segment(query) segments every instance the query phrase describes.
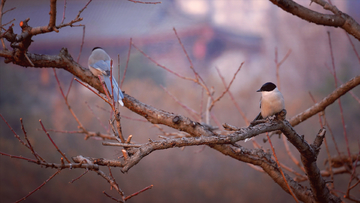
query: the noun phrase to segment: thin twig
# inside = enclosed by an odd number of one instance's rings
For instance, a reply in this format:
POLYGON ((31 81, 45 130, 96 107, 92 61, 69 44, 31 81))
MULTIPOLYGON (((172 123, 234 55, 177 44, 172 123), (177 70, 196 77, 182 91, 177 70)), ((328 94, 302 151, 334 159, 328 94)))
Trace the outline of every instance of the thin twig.
POLYGON ((213 112, 210 112, 210 115, 212 119, 219 128, 222 128, 222 124, 220 122, 214 114, 213 112))
MULTIPOLYGON (((5 3, 6 0, 2 0, 0 6, 0 25, 2 25, 2 20, 3 14, 4 16, 3 10, 5 3)), ((1 28, 0 30, 1 38, 0 38, 3 48, 3 50, 6 50, 7 49, 3 38, 2 37, 4 34, 1 33, 1 28)))
MULTIPOLYGON (((340 99, 339 97, 338 102, 340 110, 341 119, 342 123, 344 136, 346 144, 348 155, 350 160, 351 160, 351 156, 348 139, 347 133, 345 125, 344 117, 343 112, 341 101, 341 97, 340 99)), ((333 74, 335 82, 335 88, 339 87, 338 86, 336 71, 335 67, 335 63, 334 58, 332 45, 331 40, 330 32, 328 30, 328 37, 330 50, 332 66, 333 68, 333 74)))
POLYGON ((132 46, 136 49, 142 54, 156 65, 173 74, 178 77, 183 79, 188 80, 195 82, 197 81, 195 79, 183 76, 173 71, 162 65, 158 63, 153 59, 145 53, 132 42, 131 41, 132 46))
POLYGON ((65 96, 63 91, 59 80, 57 76, 57 74, 55 68, 53 68, 54 75, 56 79, 58 85, 62 96, 63 96, 65 102, 70 112, 78 124, 80 129, 81 129, 86 133, 87 131, 83 126, 82 124, 72 109, 69 103, 68 102, 68 98, 65 96))
MULTIPOLYGON (((228 93, 230 97, 236 108, 244 120, 247 126, 250 124, 250 123, 245 114, 240 107, 237 102, 236 102, 234 97, 230 90, 229 89, 228 93)), ((223 76, 222 76, 220 72, 218 72, 219 76, 220 77, 225 88, 227 87, 226 81, 225 80, 223 76)))
POLYGON ((141 190, 126 197, 125 196, 125 200, 127 200, 145 191, 152 188, 153 186, 154 185, 149 185, 151 186, 145 187, 145 188, 141 190))
POLYGON ((6 13, 11 11, 15 9, 16 9, 16 7, 12 7, 14 8, 11 8, 3 12, 2 15, 6 14, 6 13))
POLYGON ((123 201, 122 201, 113 197, 105 192, 104 190, 103 193, 104 194, 108 197, 117 202, 125 202, 123 201))
POLYGON ((60 170, 58 170, 44 182, 38 187, 34 190, 30 192, 24 197, 17 201, 15 202, 17 203, 22 201, 29 197, 31 195, 42 187, 53 178, 62 171, 60 170))
POLYGON ((39 121, 41 125, 43 130, 46 134, 59 153, 63 156, 68 163, 72 163, 70 161, 61 150, 60 150, 52 139, 50 135, 46 129, 45 128, 41 120, 41 118, 39 121))
MULTIPOLYGON (((211 109, 210 108, 211 102, 211 98, 212 97, 208 96, 206 108, 205 113, 205 123, 209 125, 210 125, 210 113, 211 109)), ((214 93, 214 89, 212 86, 210 90, 210 95, 212 96, 214 93)))
MULTIPOLYGON (((130 38, 129 44, 129 48, 127 58, 126 64, 122 79, 121 78, 120 88, 121 88, 125 79, 125 78, 127 71, 130 58, 132 43, 132 38, 130 38)), ((119 71, 120 73, 120 68, 119 71)))
POLYGON ((352 47, 354 52, 357 57, 357 58, 359 61, 360 64, 360 57, 357 51, 353 42, 352 42, 350 37, 348 33, 346 31, 345 33, 352 47))
POLYGON ((63 15, 61 23, 62 25, 64 23, 66 10, 67 1, 65 0, 64 0, 64 4, 63 15))
POLYGON ((31 60, 29 58, 26 53, 24 55, 25 57, 32 67, 36 67, 35 66, 31 60))
MULTIPOLYGON (((112 179, 114 180, 114 184, 118 187, 119 187, 117 183, 116 183, 114 178, 112 174, 111 167, 108 165, 109 174, 112 179)), ((112 186, 111 187, 112 189, 112 186)))
POLYGON ((12 132, 17 139, 18 139, 20 143, 27 147, 28 147, 26 143, 22 140, 21 139, 20 137, 10 125, 7 121, 2 115, 0 112, 0 117, 1 117, 8 127, 12 132))
POLYGON ((109 132, 109 128, 105 126, 100 118, 95 114, 93 110, 88 103, 89 102, 85 102, 85 103, 90 110, 91 112, 96 118, 99 122, 102 127, 108 132, 109 132))
MULTIPOLYGON (((329 148, 327 143, 327 139, 324 137, 324 142, 326 149, 329 162, 329 169, 331 180, 331 188, 329 189, 333 189, 334 187, 334 174, 332 169, 331 156, 329 148)), ((323 123, 321 118, 321 114, 319 114, 319 120, 320 128, 322 129, 324 128, 323 123)), ((311 93, 310 91, 309 94, 314 103, 315 104, 316 104, 316 100, 315 99, 311 93)), ((322 115, 326 114, 324 113, 326 112, 322 112, 322 115)))
POLYGON ((11 157, 9 158, 13 158, 25 160, 29 162, 36 163, 38 163, 38 160, 27 158, 26 157, 13 155, 2 152, 0 152, 1 155, 11 157))
POLYGON ((117 60, 118 64, 117 62, 118 66, 118 74, 117 81, 119 82, 120 86, 119 86, 121 90, 121 79, 120 81, 121 70, 120 57, 119 53, 117 56, 118 62, 117 60))
MULTIPOLYGON (((221 99, 229 90, 237 75, 241 69, 244 63, 243 61, 237 70, 234 74, 232 79, 229 84, 220 96, 212 101, 211 106, 209 108, 210 110, 214 107, 215 103, 221 99)), ((218 68, 216 66, 216 69, 220 76, 220 72, 218 68)))
POLYGON ((308 178, 306 176, 299 173, 295 171, 289 167, 281 163, 280 162, 281 167, 286 170, 294 174, 300 178, 308 178))
POLYGON ((286 179, 284 174, 281 168, 280 164, 278 160, 273 146, 270 138, 268 134, 269 133, 266 133, 268 141, 273 153, 273 155, 278 166, 280 172, 288 189, 290 194, 292 195, 294 199, 297 203, 299 202, 292 190, 286 179))
POLYGON ((166 88, 161 85, 161 86, 165 92, 175 100, 175 102, 176 102, 182 107, 191 115, 197 120, 200 120, 200 117, 198 112, 197 112, 193 109, 187 106, 181 102, 173 95, 166 89, 168 88, 166 88))
POLYGON ((110 103, 109 100, 106 99, 96 92, 91 88, 87 85, 82 82, 76 78, 73 79, 75 80, 85 87, 87 88, 94 93, 99 97, 104 100, 104 101, 110 105, 112 104, 110 103))
POLYGON ((147 4, 161 4, 161 2, 148 2, 133 0, 127 0, 134 3, 147 4))
POLYGON ((33 148, 33 145, 32 147, 31 143, 27 137, 27 133, 24 126, 23 121, 22 117, 21 119, 20 117, 21 128, 24 134, 25 140, 26 140, 28 145, 27 146, 31 151, 35 158, 40 161, 44 161, 45 163, 45 160, 37 154, 33 148))
POLYGON ((72 183, 78 180, 90 171, 88 170, 85 171, 85 172, 78 177, 69 182, 70 183, 72 183))
POLYGON ((80 26, 83 28, 82 38, 81 42, 80 49, 77 59, 77 63, 79 63, 80 57, 81 56, 84 43, 85 36, 86 26, 84 25, 77 25, 80 26))
MULTIPOLYGON (((359 183, 360 179, 359 179, 357 183, 355 183, 352 187, 351 184, 352 181, 355 177, 357 165, 358 159, 359 161, 360 153, 360 144, 358 140, 359 152, 355 161, 352 165, 352 170, 353 170, 351 174, 351 176, 349 180, 347 189, 345 197, 350 197, 350 190, 352 189, 359 183)), ((351 162, 351 159, 350 160, 351 162)))
POLYGON ((211 92, 205 82, 200 75, 196 71, 191 59, 190 59, 189 55, 186 50, 174 26, 173 30, 178 40, 178 41, 182 48, 184 53, 185 54, 187 58, 189 63, 190 63, 190 67, 193 72, 195 76, 195 78, 194 82, 198 84, 203 87, 206 91, 207 95, 212 99, 212 101, 214 100, 211 92), (199 80, 200 78, 200 82, 199 80))
MULTIPOLYGON (((1 25, 0 28, 1 28, 5 30, 7 29, 3 28, 8 25, 9 24, 10 24, 16 20, 15 18, 6 23, 1 25)), ((1 37, 5 36, 3 35, 5 34, 1 35, 1 37)), ((13 25, 13 23, 11 27, 15 26, 13 25)))
POLYGON ((282 135, 282 139, 287 153, 292 161, 304 172, 305 172, 305 170, 303 166, 301 164, 293 154, 290 149, 287 138, 285 137, 287 136, 280 134, 282 135))
POLYGON ((334 145, 339 157, 341 156, 341 153, 338 147, 337 143, 335 139, 335 137, 333 133, 329 123, 327 121, 325 114, 323 116, 325 125, 329 131, 332 138, 332 140, 334 144, 334 145))
POLYGON ((81 13, 85 10, 92 0, 89 0, 87 4, 81 9, 76 17, 76 19, 80 18, 81 13))
POLYGON ((280 66, 284 63, 287 58, 288 58, 292 51, 290 48, 287 53, 284 57, 279 63, 278 60, 278 51, 276 46, 275 51, 275 60, 276 70, 277 86, 280 91, 281 89, 280 81, 279 70, 280 66))
POLYGON ((124 194, 122 190, 119 188, 117 184, 113 178, 108 176, 103 172, 100 170, 96 171, 95 172, 106 180, 111 186, 113 188, 120 194, 122 198, 124 198, 124 194))

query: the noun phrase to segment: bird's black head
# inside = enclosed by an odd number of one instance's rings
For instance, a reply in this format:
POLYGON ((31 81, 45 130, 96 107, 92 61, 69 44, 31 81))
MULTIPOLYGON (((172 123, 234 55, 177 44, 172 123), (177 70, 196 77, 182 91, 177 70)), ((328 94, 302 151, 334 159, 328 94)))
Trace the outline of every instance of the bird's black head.
POLYGON ((93 51, 97 49, 103 49, 100 47, 95 47, 91 50, 93 51))
POLYGON ((270 92, 268 91, 273 91, 276 87, 276 85, 275 84, 271 82, 268 82, 263 85, 262 86, 259 90, 256 91, 259 92, 266 91, 270 92))

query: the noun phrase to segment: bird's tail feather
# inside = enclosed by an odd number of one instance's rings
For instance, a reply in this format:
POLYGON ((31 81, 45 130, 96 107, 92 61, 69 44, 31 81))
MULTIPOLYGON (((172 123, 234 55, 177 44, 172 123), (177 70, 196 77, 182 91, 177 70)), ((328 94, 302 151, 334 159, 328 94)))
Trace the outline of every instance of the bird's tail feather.
POLYGON ((257 120, 259 120, 263 119, 262 114, 261 116, 261 111, 254 120, 250 123, 249 127, 252 127, 254 125, 252 123, 257 120))
POLYGON ((113 78, 112 82, 113 88, 113 92, 111 89, 111 84, 110 77, 104 76, 104 80, 107 88, 109 90, 110 94, 113 94, 114 100, 120 103, 121 106, 124 106, 124 104, 122 100, 124 97, 124 96, 121 90, 118 86, 118 84, 114 78, 113 78))

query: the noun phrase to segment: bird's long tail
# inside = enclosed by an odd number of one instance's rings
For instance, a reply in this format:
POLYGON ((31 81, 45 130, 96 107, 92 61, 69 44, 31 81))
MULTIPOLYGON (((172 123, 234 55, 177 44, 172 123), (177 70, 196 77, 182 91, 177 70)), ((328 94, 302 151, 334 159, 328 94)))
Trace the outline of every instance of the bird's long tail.
POLYGON ((255 126, 252 124, 252 123, 257 120, 259 120, 263 119, 262 114, 261 116, 261 111, 256 118, 250 123, 249 127, 255 126))
POLYGON ((110 77, 104 76, 104 80, 107 88, 109 90, 110 94, 113 94, 114 100, 118 102, 122 106, 124 106, 124 104, 122 100, 123 100, 124 96, 121 90, 118 85, 118 84, 114 78, 112 79, 113 91, 111 91, 111 84, 110 77))

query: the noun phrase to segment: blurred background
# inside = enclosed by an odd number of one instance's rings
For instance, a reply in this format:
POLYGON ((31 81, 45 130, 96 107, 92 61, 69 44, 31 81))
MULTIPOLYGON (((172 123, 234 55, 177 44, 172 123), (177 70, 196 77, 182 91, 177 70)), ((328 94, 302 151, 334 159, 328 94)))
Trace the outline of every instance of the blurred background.
MULTIPOLYGON (((255 92, 264 83, 270 81, 276 82, 275 52, 280 62, 290 50, 289 56, 279 69, 280 87, 285 99, 289 119, 313 105, 309 92, 319 101, 335 89, 334 79, 328 67, 332 69, 328 35, 330 31, 339 85, 360 74, 359 61, 344 30, 309 23, 285 12, 267 0, 168 0, 156 5, 146 4, 137 4, 123 0, 93 0, 83 12, 81 24, 86 26, 83 48, 80 56, 83 32, 82 26, 61 28, 59 33, 48 33, 35 36, 28 52, 55 55, 65 46, 76 61, 87 69, 87 59, 93 47, 102 46, 114 60, 115 74, 123 75, 128 53, 130 40, 158 63, 184 76, 194 77, 187 59, 174 33, 175 28, 198 73, 202 76, 209 87, 214 87, 216 98, 225 90, 216 68, 217 67, 228 83, 241 63, 245 62, 230 90, 248 119, 252 120, 259 112, 259 94, 255 92)), ((225 156, 207 147, 187 147, 154 152, 145 158, 127 173, 123 175, 118 168, 113 168, 113 174, 122 190, 128 195, 152 184, 153 188, 128 201, 131 202, 293 202, 292 197, 286 193, 267 175, 253 169, 246 164, 225 156)), ((0 112, 16 132, 23 137, 19 118, 23 119, 29 138, 37 152, 50 162, 59 163, 60 156, 43 131, 38 121, 41 119, 47 129, 66 131, 77 131, 77 124, 69 112, 61 95, 52 68, 26 68, 4 63, 1 57, 0 62, 0 112)), ((122 90, 142 102, 167 111, 184 115, 194 119, 161 87, 164 87, 182 103, 199 112, 204 110, 204 103, 207 99, 206 95, 197 84, 179 78, 159 67, 132 46, 128 68, 122 90)), ((30 202, 114 202, 101 193, 104 191, 118 198, 105 180, 91 172, 73 183, 68 183, 82 174, 84 170, 64 170, 25 201, 30 202)), ((56 171, 23 161, 0 156, 0 202, 13 202, 25 196, 41 184, 56 171)), ((82 123, 89 131, 108 133, 109 108, 89 90, 74 81, 69 94, 69 102, 82 123)), ((91 139, 84 141, 84 135, 51 132, 52 137, 62 151, 69 157, 80 155, 118 159, 121 155, 120 149, 102 146, 100 140, 91 139)), ((13 0, 6 2, 4 10, 17 7, 3 16, 3 25, 14 18, 14 32, 20 33, 19 22, 30 17, 29 25, 34 27, 47 25, 49 20, 49 1, 39 0, 26 1, 13 0)), ((135 143, 144 143, 150 138, 156 140, 163 132, 149 123, 136 120, 144 119, 125 108, 120 108, 122 116, 122 129, 125 136, 132 135, 135 143)), ((360 103, 349 94, 341 98, 351 153, 359 153, 360 103)), ((227 94, 216 105, 212 112, 219 123, 227 123, 243 128, 246 123, 227 94)), ((18 142, 4 122, 0 120, 0 151, 32 158, 31 153, 18 142)), ((346 147, 338 102, 326 108, 326 116, 341 152, 346 152, 346 147)), ((297 133, 305 135, 306 140, 312 142, 320 127, 318 117, 315 116, 296 127, 297 133)), ((360 22, 360 0, 331 0, 338 8, 360 22)), ((65 23, 73 19, 88 1, 84 0, 67 1, 65 13, 65 23)), ((299 172, 286 153, 281 139, 274 137, 273 143, 280 161, 299 172)), ((350 175, 336 175, 334 187, 338 190, 345 191, 350 175)), ((63 70, 56 70, 64 90, 68 90, 72 75, 63 70)), ((296 0, 301 5, 327 14, 321 7, 307 0, 296 0)), ((64 10, 64 0, 57 0, 57 25, 62 21, 64 10)), ((323 163, 327 156, 324 145, 317 162, 321 170, 325 168, 323 163)), ((335 147, 329 136, 328 143, 332 156, 336 155, 335 147)), ((360 51, 360 42, 350 36, 356 50, 360 51)), ((352 92, 359 98, 360 88, 356 87, 352 92)), ((238 143, 252 149, 252 143, 238 143)), ((256 139, 260 144, 265 135, 260 135, 256 139)), ((265 142, 264 149, 270 149, 269 144, 265 142)), ((162 127, 168 132, 173 132, 170 128, 162 127)), ((295 149, 291 148, 292 152, 299 157, 295 149)), ((212 118, 211 125, 217 125, 212 118)), ((107 167, 102 170, 108 174, 107 167)), ((354 193, 360 190, 358 185, 354 193)), ((360 199, 359 193, 354 195, 360 199)))

